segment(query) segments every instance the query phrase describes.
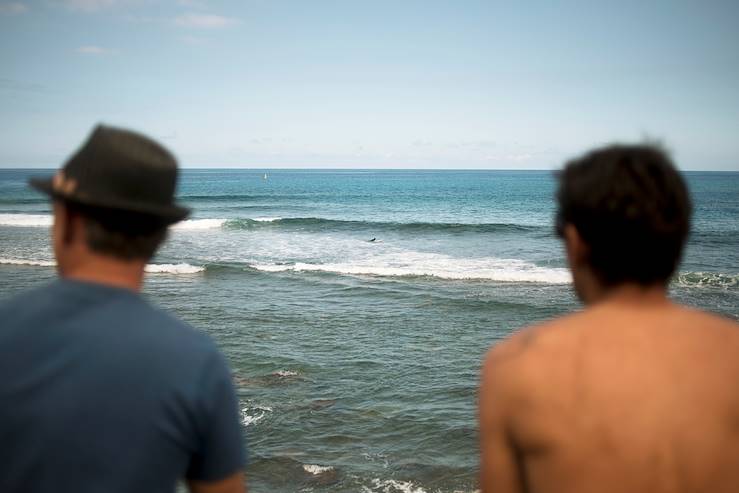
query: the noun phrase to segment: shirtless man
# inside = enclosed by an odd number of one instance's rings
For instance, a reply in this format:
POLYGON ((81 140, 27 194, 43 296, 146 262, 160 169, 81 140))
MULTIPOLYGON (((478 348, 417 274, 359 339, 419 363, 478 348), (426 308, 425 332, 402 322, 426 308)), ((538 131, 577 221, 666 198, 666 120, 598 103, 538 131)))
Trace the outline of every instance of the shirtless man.
POLYGON ((667 157, 658 149, 647 146, 614 146, 594 151, 568 164, 560 176, 557 231, 564 240, 576 292, 587 307, 583 312, 524 329, 494 347, 486 357, 482 372, 479 408, 481 447, 481 484, 483 492, 712 492, 739 492, 739 325, 729 320, 671 303, 665 290, 677 266, 688 231, 691 206, 685 184, 667 157))

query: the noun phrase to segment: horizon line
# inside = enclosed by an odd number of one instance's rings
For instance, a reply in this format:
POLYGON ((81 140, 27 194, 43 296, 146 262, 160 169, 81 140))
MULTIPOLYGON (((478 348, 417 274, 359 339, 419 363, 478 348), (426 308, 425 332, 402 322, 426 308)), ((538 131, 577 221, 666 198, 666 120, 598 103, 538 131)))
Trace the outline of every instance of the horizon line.
MULTIPOLYGON (((180 171, 190 170, 199 171, 205 171, 212 170, 216 171, 231 170, 274 171, 308 171, 312 170, 321 171, 458 171, 462 172, 487 171, 542 172, 557 172, 563 168, 447 168, 399 168, 383 167, 361 168, 333 167, 279 167, 275 168, 261 167, 229 166, 220 167, 206 166, 179 166, 180 171)), ((685 172, 738 173, 739 169, 682 169, 678 167, 678 171, 685 172)), ((61 167, 9 167, 0 166, 0 171, 7 170, 29 170, 52 171, 61 169, 61 167)))

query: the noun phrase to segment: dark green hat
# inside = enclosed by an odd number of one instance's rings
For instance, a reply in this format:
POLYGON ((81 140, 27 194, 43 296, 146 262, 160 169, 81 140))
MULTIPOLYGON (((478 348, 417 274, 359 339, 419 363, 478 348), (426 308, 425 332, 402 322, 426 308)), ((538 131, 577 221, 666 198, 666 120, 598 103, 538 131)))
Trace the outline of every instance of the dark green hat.
POLYGON ((28 181, 32 187, 54 198, 86 206, 148 215, 161 219, 163 223, 170 224, 180 221, 189 215, 190 210, 173 203, 177 181, 178 169, 176 160, 171 153, 150 138, 128 130, 98 124, 84 144, 65 164, 53 178, 33 178, 28 181))

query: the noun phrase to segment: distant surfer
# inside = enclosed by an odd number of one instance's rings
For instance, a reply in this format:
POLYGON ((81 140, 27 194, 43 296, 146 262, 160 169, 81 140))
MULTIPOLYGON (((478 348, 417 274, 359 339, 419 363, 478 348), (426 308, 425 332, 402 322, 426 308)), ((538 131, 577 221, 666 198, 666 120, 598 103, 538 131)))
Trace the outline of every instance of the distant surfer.
POLYGON ((376 238, 371 238, 373 239, 368 240, 368 242, 376 242, 376 238))

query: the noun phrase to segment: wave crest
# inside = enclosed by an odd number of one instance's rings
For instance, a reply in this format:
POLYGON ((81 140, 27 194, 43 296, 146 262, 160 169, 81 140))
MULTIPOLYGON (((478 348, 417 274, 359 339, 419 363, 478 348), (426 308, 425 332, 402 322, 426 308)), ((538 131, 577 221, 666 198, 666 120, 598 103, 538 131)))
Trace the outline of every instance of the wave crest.
POLYGON ((432 277, 453 280, 482 280, 504 282, 516 282, 554 284, 566 284, 571 282, 571 275, 568 269, 542 267, 521 260, 513 259, 482 258, 476 259, 457 259, 443 255, 413 252, 397 256, 389 255, 353 262, 315 264, 298 262, 293 264, 252 264, 252 268, 266 272, 324 272, 347 275, 365 275, 383 277, 432 277))
MULTIPOLYGON (((153 274, 195 274, 205 271, 205 267, 199 266, 195 266, 185 263, 177 264, 147 264, 145 268, 145 272, 153 274)), ((36 266, 37 267, 55 267, 57 262, 50 260, 20 259, 11 258, 0 258, 0 265, 36 266)))
POLYGON ((0 226, 21 227, 48 227, 52 225, 53 219, 51 215, 45 214, 0 214, 0 226))
POLYGON ((52 267, 56 266, 56 262, 52 261, 44 260, 32 260, 20 259, 4 258, 0 258, 0 264, 5 265, 14 265, 31 266, 52 267))
POLYGON ((538 226, 504 223, 446 223, 424 222, 393 222, 331 219, 316 217, 300 217, 284 218, 276 217, 274 218, 234 219, 225 221, 224 227, 231 229, 244 229, 249 230, 267 227, 282 227, 292 229, 314 231, 328 230, 337 231, 345 231, 366 230, 372 233, 394 231, 406 233, 414 233, 441 232, 454 234, 471 233, 482 233, 529 232, 541 230, 545 226, 538 226))
MULTIPOLYGON (((250 230, 264 228, 284 228, 305 231, 320 231, 324 230, 341 231, 365 230, 371 233, 389 232, 393 231, 414 234, 437 232, 453 234, 474 233, 502 233, 529 232, 542 230, 546 226, 538 226, 503 223, 445 223, 423 222, 393 222, 331 219, 316 217, 256 217, 235 219, 217 218, 188 219, 171 226, 175 230, 211 230, 215 229, 250 230)), ((21 227, 48 227, 53 223, 53 216, 46 214, 0 214, 0 226, 21 227)))
POLYGON ((145 272, 149 273, 180 274, 194 274, 206 271, 205 267, 199 266, 195 266, 185 263, 181 263, 179 264, 148 264, 145 268, 145 272))
MULTIPOLYGON (((0 226, 19 227, 47 227, 52 225, 53 221, 53 216, 48 214, 21 214, 23 213, 13 214, 8 213, 6 214, 0 214, 0 226)), ((173 229, 182 230, 193 230, 216 229, 221 228, 227 221, 227 219, 188 219, 180 222, 172 226, 173 229)))
POLYGON ((177 230, 198 230, 219 229, 228 221, 226 219, 188 219, 175 224, 170 228, 177 230))

